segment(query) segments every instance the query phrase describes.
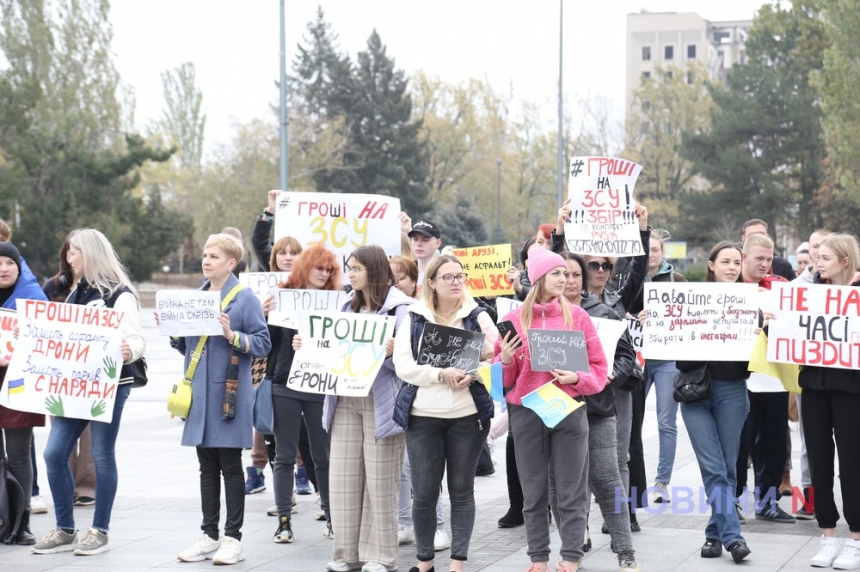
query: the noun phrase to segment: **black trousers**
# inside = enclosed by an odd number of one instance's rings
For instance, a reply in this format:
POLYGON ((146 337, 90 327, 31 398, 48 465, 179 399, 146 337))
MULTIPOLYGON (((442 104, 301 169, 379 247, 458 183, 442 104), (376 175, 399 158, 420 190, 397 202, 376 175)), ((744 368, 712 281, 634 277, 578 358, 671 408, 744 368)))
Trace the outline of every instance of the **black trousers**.
POLYGON ((838 452, 840 485, 843 499, 843 511, 851 532, 860 532, 860 448, 857 443, 860 427, 860 395, 803 389, 803 408, 802 421, 811 470, 814 499, 815 515, 820 528, 834 528, 840 516, 834 500, 834 453, 838 452))
POLYGON ((635 507, 648 507, 647 489, 648 484, 644 460, 644 450, 642 438, 642 429, 645 412, 645 384, 640 382, 640 386, 632 390, 632 417, 630 441, 628 450, 630 458, 628 462, 629 476, 629 495, 631 499, 635 490, 636 502, 628 504, 630 512, 634 513, 635 507))
POLYGON ((243 524, 245 499, 244 477, 241 448, 212 448, 196 447, 200 468, 201 507, 203 515, 201 530, 212 539, 219 539, 219 530, 221 487, 221 477, 223 474, 227 513, 224 531, 224 535, 241 540, 241 529, 243 524))
POLYGON ((506 462, 507 484, 510 506, 522 512, 524 502, 523 493, 516 462, 515 448, 512 431, 509 429, 506 444, 506 462))
POLYGON ((748 392, 750 407, 749 413, 742 429, 740 447, 737 462, 737 496, 741 496, 747 484, 747 460, 752 452, 755 479, 754 486, 757 491, 755 497, 757 502, 766 497, 775 500, 779 498, 779 489, 786 462, 786 442, 788 422, 788 392, 764 393, 748 392))

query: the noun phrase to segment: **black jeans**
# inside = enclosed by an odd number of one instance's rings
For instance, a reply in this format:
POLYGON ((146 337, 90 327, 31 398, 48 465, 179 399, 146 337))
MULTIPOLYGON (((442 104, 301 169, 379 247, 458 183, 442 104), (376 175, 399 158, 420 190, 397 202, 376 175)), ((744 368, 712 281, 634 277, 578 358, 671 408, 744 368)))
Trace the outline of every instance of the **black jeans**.
POLYGON ((411 467, 413 496, 413 521, 418 561, 434 561, 434 539, 436 528, 436 505, 440 490, 440 485, 447 466, 447 478, 451 517, 451 559, 466 561, 475 518, 474 481, 479 455, 489 432, 489 423, 479 428, 477 413, 463 418, 449 419, 411 415, 406 433, 407 451, 411 467))
POLYGON ((644 460, 644 450, 642 438, 642 429, 645 412, 645 383, 640 383, 641 387, 634 388, 631 392, 632 396, 632 418, 629 447, 629 459, 628 463, 629 473, 629 497, 633 498, 635 493, 636 501, 628 504, 630 513, 634 515, 636 507, 648 507, 648 497, 646 493, 648 484, 644 460))
POLYGON ((203 515, 201 530, 211 538, 219 539, 220 500, 221 496, 220 479, 223 474, 227 511, 224 535, 240 540, 242 539, 241 528, 243 524, 245 499, 244 475, 242 463, 242 448, 212 448, 196 447, 200 468, 201 507, 203 515))
POLYGON ((748 392, 750 409, 742 431, 737 464, 737 483, 736 492, 739 497, 743 494, 743 490, 747 485, 747 460, 751 451, 754 465, 756 512, 763 510, 762 499, 767 499, 771 504, 779 498, 778 489, 782 479, 786 461, 786 429, 788 425, 788 392, 768 393, 748 392))

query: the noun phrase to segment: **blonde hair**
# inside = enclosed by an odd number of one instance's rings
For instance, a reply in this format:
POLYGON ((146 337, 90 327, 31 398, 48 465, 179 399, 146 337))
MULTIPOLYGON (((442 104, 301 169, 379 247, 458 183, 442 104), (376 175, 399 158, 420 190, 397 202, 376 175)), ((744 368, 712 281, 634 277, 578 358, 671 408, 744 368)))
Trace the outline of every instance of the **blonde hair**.
POLYGON ((300 242, 295 238, 291 236, 285 236, 275 241, 272 247, 269 262, 269 271, 276 272, 280 270, 277 265, 277 256, 279 252, 284 251, 288 248, 292 254, 297 256, 302 253, 303 248, 300 242))
MULTIPOLYGON (((539 279, 537 283, 533 285, 523 304, 520 317, 521 324, 524 332, 531 327, 534 316, 534 306, 543 296, 545 288, 545 282, 549 274, 547 273, 539 279)), ((569 303, 565 300, 563 296, 559 296, 558 301, 561 308, 563 318, 566 327, 573 328, 573 317, 569 303)))
POLYGON ((204 250, 208 248, 217 248, 226 254, 228 258, 235 259, 237 265, 244 255, 244 248, 241 241, 237 238, 229 234, 222 233, 210 235, 203 247, 204 250))
POLYGON ((658 241, 660 245, 662 251, 664 250, 665 242, 671 240, 671 234, 667 230, 663 229, 653 229, 650 234, 650 238, 658 241))
POLYGON ((774 244, 770 237, 765 234, 759 233, 755 233, 746 238, 744 242, 742 252, 745 254, 749 254, 751 248, 756 246, 774 250, 774 244))
POLYGON ((847 285, 851 284, 851 279, 857 271, 860 266, 860 246, 856 237, 852 235, 841 233, 833 233, 828 236, 822 241, 821 246, 830 249, 839 260, 847 259, 847 265, 843 273, 843 284, 847 285))
POLYGON ((128 288, 137 298, 137 293, 131 281, 125 268, 120 261, 113 247, 103 233, 94 229, 80 229, 68 237, 69 244, 81 252, 84 265, 84 277, 89 285, 97 289, 104 296, 110 295, 123 286, 128 288))
POLYGON ((0 219, 0 242, 11 242, 12 232, 11 228, 5 220, 0 219))
MULTIPOLYGON (((434 259, 426 270, 421 290, 421 298, 431 310, 434 315, 438 317, 437 310, 437 295, 434 289, 430 287, 430 283, 435 279, 440 267, 447 263, 456 263, 462 268, 462 262, 454 255, 447 254, 439 256, 434 259)), ((468 303, 474 300, 469 291, 465 283, 461 291, 460 300, 457 310, 468 303)))

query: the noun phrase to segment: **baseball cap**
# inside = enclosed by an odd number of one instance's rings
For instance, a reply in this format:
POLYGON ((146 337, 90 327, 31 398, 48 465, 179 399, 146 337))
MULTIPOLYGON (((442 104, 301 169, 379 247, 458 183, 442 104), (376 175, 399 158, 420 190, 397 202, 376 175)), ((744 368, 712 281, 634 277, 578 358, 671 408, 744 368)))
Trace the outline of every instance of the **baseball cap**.
POLYGON ((441 233, 438 227, 432 222, 425 219, 422 219, 413 224, 412 230, 407 234, 411 238, 414 234, 418 233, 427 237, 441 238, 441 233))

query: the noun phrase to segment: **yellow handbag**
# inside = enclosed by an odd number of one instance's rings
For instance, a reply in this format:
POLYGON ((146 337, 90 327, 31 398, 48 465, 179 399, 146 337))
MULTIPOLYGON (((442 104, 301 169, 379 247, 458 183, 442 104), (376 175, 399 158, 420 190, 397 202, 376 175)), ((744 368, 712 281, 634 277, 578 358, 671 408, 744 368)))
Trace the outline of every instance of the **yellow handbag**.
MULTIPOLYGON (((192 380, 203 351, 204 346, 209 336, 204 335, 200 337, 195 350, 191 355, 191 359, 185 375, 181 380, 173 384, 172 388, 168 397, 167 409, 172 417, 179 417, 182 419, 187 419, 191 408, 192 400, 192 380)), ((225 311, 227 306, 242 288, 240 283, 233 288, 221 302, 221 312, 225 311)))

